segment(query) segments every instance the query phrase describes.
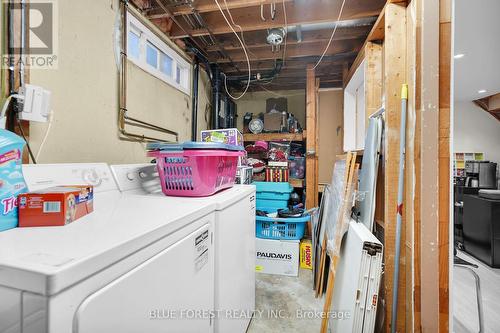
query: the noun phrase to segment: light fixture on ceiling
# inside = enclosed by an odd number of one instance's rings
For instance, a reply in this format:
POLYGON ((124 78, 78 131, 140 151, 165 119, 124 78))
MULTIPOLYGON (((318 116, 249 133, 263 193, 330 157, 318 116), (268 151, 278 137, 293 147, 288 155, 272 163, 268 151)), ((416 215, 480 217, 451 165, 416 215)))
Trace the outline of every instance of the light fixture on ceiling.
POLYGON ((479 94, 483 94, 487 92, 487 90, 483 89, 479 90, 478 91, 479 94))
POLYGON ((461 53, 459 54, 454 55, 454 59, 460 59, 464 57, 466 55, 462 53, 461 53))
POLYGON ((285 36, 285 30, 282 28, 273 28, 268 31, 267 42, 269 44, 275 46, 277 46, 283 43, 285 36))

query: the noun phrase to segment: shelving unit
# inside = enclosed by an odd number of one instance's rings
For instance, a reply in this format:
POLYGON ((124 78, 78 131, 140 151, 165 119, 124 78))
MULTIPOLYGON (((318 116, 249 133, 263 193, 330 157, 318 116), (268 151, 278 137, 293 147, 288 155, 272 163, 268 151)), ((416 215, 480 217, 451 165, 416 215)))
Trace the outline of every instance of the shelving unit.
MULTIPOLYGON (((301 133, 267 133, 253 134, 249 133, 243 134, 243 138, 245 142, 266 141, 277 141, 275 142, 284 141, 304 141, 306 137, 306 132, 304 131, 301 133)), ((304 188, 304 179, 289 178, 289 183, 295 188, 304 188)))
POLYGON ((454 175, 456 177, 465 177, 465 162, 468 161, 483 161, 484 159, 484 153, 480 152, 456 152, 454 155, 454 165, 453 163, 454 175))
POLYGON ((252 133, 243 134, 244 141, 252 142, 257 141, 303 141, 306 136, 306 132, 304 131, 301 133, 270 133, 250 134, 252 133))

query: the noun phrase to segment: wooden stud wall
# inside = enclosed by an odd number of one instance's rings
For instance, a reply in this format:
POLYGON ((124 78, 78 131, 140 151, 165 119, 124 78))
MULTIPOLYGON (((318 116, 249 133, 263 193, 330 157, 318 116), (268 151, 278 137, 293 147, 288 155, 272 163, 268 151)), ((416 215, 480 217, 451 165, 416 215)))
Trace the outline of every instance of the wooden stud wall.
MULTIPOLYGON (((451 0, 412 0, 406 8, 404 3, 387 3, 377 22, 382 22, 384 29, 377 28, 378 34, 376 39, 371 32, 361 56, 354 62, 360 64, 364 57, 367 64, 375 62, 372 53, 373 41, 383 39, 381 51, 381 87, 372 84, 370 67, 365 68, 367 114, 373 113, 368 106, 379 92, 386 98, 384 162, 379 174, 384 186, 378 187, 375 217, 377 223, 384 227, 385 243, 385 259, 384 292, 386 316, 386 332, 390 331, 394 261, 395 232, 400 114, 400 92, 402 82, 409 85, 409 98, 408 103, 405 172, 405 189, 401 261, 400 266, 397 332, 448 332, 449 328, 450 202, 450 153, 451 16, 451 0)), ((357 67, 353 66, 345 77, 349 78, 357 67)))
POLYGON ((439 37, 439 234, 438 232, 439 243, 439 332, 449 332, 449 288, 450 234, 450 222, 451 210, 450 206, 451 168, 451 145, 450 136, 451 128, 450 124, 451 96, 450 85, 451 87, 451 42, 452 36, 451 11, 451 0, 440 0, 439 37))
MULTIPOLYGON (((402 84, 406 83, 406 7, 398 4, 387 4, 385 10, 384 68, 385 102, 385 144, 384 148, 385 182, 384 190, 385 194, 385 216, 384 220, 385 230, 385 243, 384 247, 385 269, 384 281, 385 285, 386 315, 386 330, 390 331, 392 301, 394 264, 396 225, 397 199, 397 190, 399 166, 399 146, 401 106, 401 90, 402 84)), ((406 220, 403 215, 401 246, 401 252, 398 285, 398 317, 396 331, 401 332, 406 331, 406 258, 405 254, 406 234, 406 220)))
POLYGON ((316 127, 317 129, 317 93, 318 87, 315 75, 315 71, 312 64, 309 64, 307 68, 306 104, 306 128, 308 135, 306 141, 306 208, 309 209, 318 206, 318 192, 317 169, 318 160, 317 151, 318 153, 317 145, 318 141, 316 127))

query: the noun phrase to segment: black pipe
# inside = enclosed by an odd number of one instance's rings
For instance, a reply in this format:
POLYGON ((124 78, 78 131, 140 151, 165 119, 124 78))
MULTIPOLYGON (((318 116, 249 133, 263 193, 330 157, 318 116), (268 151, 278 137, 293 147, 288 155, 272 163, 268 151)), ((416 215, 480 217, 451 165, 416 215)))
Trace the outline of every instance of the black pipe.
POLYGON ((220 74, 220 70, 217 64, 212 64, 211 69, 213 78, 212 97, 213 114, 212 117, 212 129, 219 129, 220 127, 219 123, 219 119, 221 100, 221 86, 222 84, 220 74))
POLYGON ((198 96, 199 74, 200 71, 199 68, 200 67, 198 57, 195 56, 195 60, 193 70, 192 103, 192 122, 191 120, 192 130, 191 128, 192 133, 191 137, 192 141, 197 141, 197 128, 198 106, 198 96))

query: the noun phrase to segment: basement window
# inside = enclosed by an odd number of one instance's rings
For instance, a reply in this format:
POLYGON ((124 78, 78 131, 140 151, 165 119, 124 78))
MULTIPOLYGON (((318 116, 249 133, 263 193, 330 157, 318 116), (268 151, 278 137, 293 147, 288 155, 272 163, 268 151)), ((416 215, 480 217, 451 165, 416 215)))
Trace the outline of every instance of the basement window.
POLYGON ((131 14, 128 15, 127 30, 128 59, 142 69, 186 94, 190 95, 190 84, 191 66, 188 62, 163 40, 131 14))

